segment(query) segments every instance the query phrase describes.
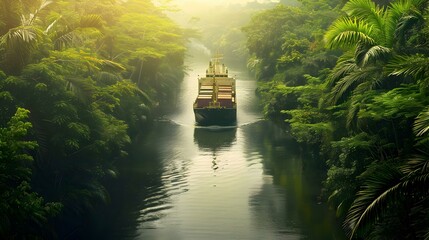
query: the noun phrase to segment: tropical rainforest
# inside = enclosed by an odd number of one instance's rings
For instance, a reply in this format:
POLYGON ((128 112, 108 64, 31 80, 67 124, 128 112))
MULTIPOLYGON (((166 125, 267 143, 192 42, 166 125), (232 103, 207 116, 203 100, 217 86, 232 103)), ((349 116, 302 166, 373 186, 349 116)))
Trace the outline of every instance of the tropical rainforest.
POLYGON ((416 0, 375 1, 369 0, 331 1, 321 0, 313 1, 301 0, 299 6, 280 5, 256 14, 243 29, 247 37, 247 47, 251 56, 247 65, 255 74, 259 82, 257 93, 262 99, 265 116, 283 126, 297 141, 314 150, 314 155, 326 165, 327 171, 323 195, 342 221, 345 230, 351 239, 429 239, 429 158, 428 151, 429 109, 428 84, 429 40, 428 1, 416 0))
MULTIPOLYGON (((429 0, 303 0, 293 1, 283 0, 267 9, 249 8, 254 17, 239 18, 222 34, 214 32, 206 40, 216 38, 212 48, 223 48, 227 55, 247 60, 247 66, 258 79, 257 94, 261 100, 265 117, 283 127, 295 140, 313 151, 313 156, 327 168, 322 196, 335 211, 350 239, 429 239, 429 41, 429 0)), ((44 239, 67 238, 82 224, 82 220, 99 203, 108 203, 109 195, 104 183, 118 174, 117 163, 126 158, 129 145, 136 137, 150 130, 153 119, 171 101, 185 73, 184 59, 188 39, 196 36, 195 32, 182 28, 165 14, 166 7, 147 0, 118 1, 114 0, 22 0, 18 1, 0 0, 0 239, 44 239)))
POLYGON ((150 128, 151 120, 159 109, 166 103, 183 78, 184 70, 183 64, 185 51, 185 31, 163 14, 162 6, 155 6, 150 0, 131 0, 127 1, 93 0, 74 1, 24 0, 18 1, 0 0, 0 200, 0 239, 40 239, 65 238, 77 228, 87 213, 97 204, 108 202, 109 196, 102 182, 117 175, 116 164, 127 155, 127 146, 133 138, 150 128))

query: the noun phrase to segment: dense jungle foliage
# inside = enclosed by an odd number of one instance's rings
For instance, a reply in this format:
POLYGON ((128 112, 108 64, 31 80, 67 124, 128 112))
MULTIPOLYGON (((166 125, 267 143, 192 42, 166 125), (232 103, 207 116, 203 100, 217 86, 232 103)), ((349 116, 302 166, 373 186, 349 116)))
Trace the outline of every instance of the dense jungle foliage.
POLYGON ((428 85, 429 81, 429 40, 428 0, 407 0, 377 1, 365 0, 335 1, 319 0, 315 1, 301 0, 299 6, 279 5, 275 8, 257 13, 243 30, 247 35, 247 46, 251 55, 247 65, 254 71, 260 83, 258 92, 263 100, 265 115, 288 128, 291 134, 297 141, 317 149, 320 161, 325 161, 328 169, 325 184, 324 194, 328 202, 336 209, 338 217, 344 221, 344 228, 352 239, 429 239, 429 157, 428 153, 429 107, 428 85))
POLYGON ((179 27, 164 14, 161 6, 155 6, 148 0, 113 1, 109 0, 82 0, 78 1, 64 0, 22 0, 18 1, 0 0, 0 203, 0 239, 40 239, 65 238, 80 228, 81 220, 95 205, 110 201, 102 181, 116 176, 115 164, 126 155, 126 148, 133 137, 145 131, 149 126, 155 110, 165 104, 180 83, 184 73, 185 31, 179 27))

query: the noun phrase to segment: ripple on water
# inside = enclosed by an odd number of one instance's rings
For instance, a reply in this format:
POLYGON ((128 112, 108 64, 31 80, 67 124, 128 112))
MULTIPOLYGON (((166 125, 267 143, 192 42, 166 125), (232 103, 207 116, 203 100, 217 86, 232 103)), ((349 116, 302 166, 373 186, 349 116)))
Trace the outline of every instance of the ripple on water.
POLYGON ((141 222, 140 229, 155 229, 159 227, 159 221, 164 217, 170 213, 174 205, 172 203, 172 197, 179 195, 188 191, 187 172, 183 172, 182 167, 178 167, 175 163, 165 166, 163 174, 161 177, 161 184, 152 186, 145 189, 148 191, 147 196, 144 200, 140 209, 139 214, 139 222, 141 222))

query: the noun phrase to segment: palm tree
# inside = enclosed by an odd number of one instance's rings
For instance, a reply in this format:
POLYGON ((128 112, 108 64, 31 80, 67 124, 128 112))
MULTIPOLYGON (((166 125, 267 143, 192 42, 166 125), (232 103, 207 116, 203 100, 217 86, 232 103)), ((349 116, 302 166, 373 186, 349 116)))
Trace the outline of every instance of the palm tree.
MULTIPOLYGON (((378 165, 372 168, 363 175, 365 182, 360 192, 358 192, 357 196, 349 211, 344 225, 349 229, 351 238, 356 235, 368 233, 368 230, 377 230, 370 226, 376 225, 391 214, 393 208, 400 209, 405 209, 408 211, 402 211, 402 224, 406 223, 408 231, 402 234, 409 234, 406 236, 400 236, 404 238, 425 239, 429 239, 429 230, 427 221, 429 212, 429 192, 427 187, 429 182, 429 154, 427 150, 423 151, 421 149, 417 155, 407 157, 399 166, 388 164, 378 165)), ((409 55, 405 54, 399 55, 394 56, 385 66, 386 75, 413 79, 423 87, 427 84, 429 77, 428 57, 422 54, 409 55)), ((429 106, 417 116, 414 123, 414 133, 417 138, 416 148, 427 149, 429 125, 429 106)), ((406 19, 398 24, 401 25, 410 18, 406 16, 406 19)))
MULTIPOLYGON (((400 165, 390 162, 382 164, 378 164, 370 168, 363 176, 365 180, 364 184, 358 193, 349 211, 345 221, 345 226, 349 231, 350 240, 356 236, 367 237, 370 232, 375 230, 374 226, 376 226, 394 212, 399 213, 401 220, 402 228, 401 237, 405 239, 428 239, 429 235, 428 219, 429 213, 429 191, 428 187, 429 181, 429 152, 425 151, 420 151, 420 153, 410 157, 404 161, 400 165)), ((426 143, 428 140, 427 131, 429 128, 429 110, 427 109, 415 119, 415 130, 416 136, 424 137, 426 143)), ((390 220, 389 224, 394 225, 390 220)))
MULTIPOLYGON (((343 7, 347 16, 336 21, 331 27, 325 37, 329 47, 345 49, 345 53, 338 61, 330 77, 331 92, 330 97, 330 104, 349 101, 348 124, 354 119, 361 105, 366 101, 364 92, 373 89, 390 89, 402 81, 411 80, 421 85, 423 92, 428 82, 429 73, 428 61, 426 49, 420 48, 414 39, 419 39, 425 33, 417 33, 416 29, 420 23, 425 22, 423 15, 427 0, 402 0, 393 2, 386 7, 380 7, 369 0, 352 0, 343 7)), ((357 195, 346 217, 345 226, 349 231, 350 238, 359 237, 372 239, 381 236, 389 238, 388 234, 393 234, 392 239, 400 238, 407 239, 429 239, 428 219, 429 213, 428 183, 429 177, 429 154, 422 150, 418 154, 384 162, 378 161, 371 165, 365 173, 360 176, 364 183, 357 195), (390 233, 385 231, 389 225, 390 233)), ((429 110, 425 110, 416 119, 414 128, 416 136, 420 138, 417 147, 424 148, 420 143, 427 143, 429 138, 425 135, 429 129, 429 110)))
MULTIPOLYGON (((15 21, 6 21, 2 30, 4 34, 0 36, 0 68, 9 74, 16 74, 20 72, 25 65, 29 62, 32 51, 36 48, 38 41, 42 38, 43 32, 40 27, 35 24, 39 12, 53 2, 48 0, 43 0, 38 7, 33 13, 27 15, 21 14, 19 23, 15 21)), ((19 15, 19 12, 23 10, 19 8, 19 4, 13 3, 14 1, 3 1, 2 4, 9 7, 2 14, 2 18, 8 19, 10 15, 14 16, 19 15), (12 12, 8 12, 7 10, 13 10, 12 12)))
POLYGON ((70 23, 69 20, 66 25, 61 23, 62 16, 47 24, 48 25, 45 29, 39 22, 39 13, 52 3, 52 0, 41 0, 34 12, 27 14, 18 14, 23 11, 25 7, 19 4, 7 3, 10 1, 6 1, 2 4, 9 7, 0 13, 0 33, 5 32, 0 37, 0 68, 4 70, 7 74, 18 74, 25 65, 29 63, 32 54, 42 40, 47 41, 42 37, 49 37, 53 44, 53 49, 58 50, 62 50, 66 47, 72 46, 81 45, 89 31, 92 34, 97 33, 100 35, 98 30, 103 27, 102 19, 99 15, 91 14, 82 16, 79 20, 70 23), (19 15, 20 22, 7 20, 11 16, 19 15), (7 11, 13 9, 13 14, 9 11, 7 11))
POLYGON ((402 48, 400 43, 403 43, 407 32, 413 24, 417 24, 416 19, 424 20, 418 10, 426 1, 422 0, 406 0, 393 2, 387 7, 380 7, 370 0, 351 0, 345 5, 343 9, 347 15, 333 23, 324 37, 329 48, 342 48, 346 50, 345 54, 339 60, 330 77, 330 84, 332 88, 330 95, 330 103, 334 104, 339 101, 347 99, 347 95, 363 93, 368 90, 379 88, 382 82, 388 79, 391 79, 393 75, 383 72, 383 68, 394 56, 401 55, 402 48))
POLYGON ((93 14, 89 14, 81 17, 78 21, 70 23, 68 20, 66 24, 60 24, 62 16, 61 16, 48 26, 45 32, 48 34, 54 44, 54 50, 62 50, 66 48, 71 46, 82 45, 86 36, 88 32, 92 31, 92 33, 98 33, 98 35, 102 35, 97 31, 103 28, 103 22, 100 15, 93 14), (55 25, 61 25, 59 27, 55 29, 55 25))
POLYGON ((429 107, 420 113, 415 122, 414 128, 414 132, 415 130, 417 136, 422 136, 428 132, 429 130, 429 107))

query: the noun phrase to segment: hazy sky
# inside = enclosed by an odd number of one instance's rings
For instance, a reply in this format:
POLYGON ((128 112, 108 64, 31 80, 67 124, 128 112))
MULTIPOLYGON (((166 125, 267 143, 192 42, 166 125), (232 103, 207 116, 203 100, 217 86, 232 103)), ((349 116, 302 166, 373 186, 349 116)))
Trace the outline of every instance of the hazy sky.
MULTIPOLYGON (((174 0, 172 1, 179 5, 185 5, 192 6, 188 4, 200 4, 215 5, 230 4, 239 3, 254 2, 255 0, 174 0)), ((279 2, 279 0, 257 0, 257 1, 261 3, 264 2, 279 2)))

